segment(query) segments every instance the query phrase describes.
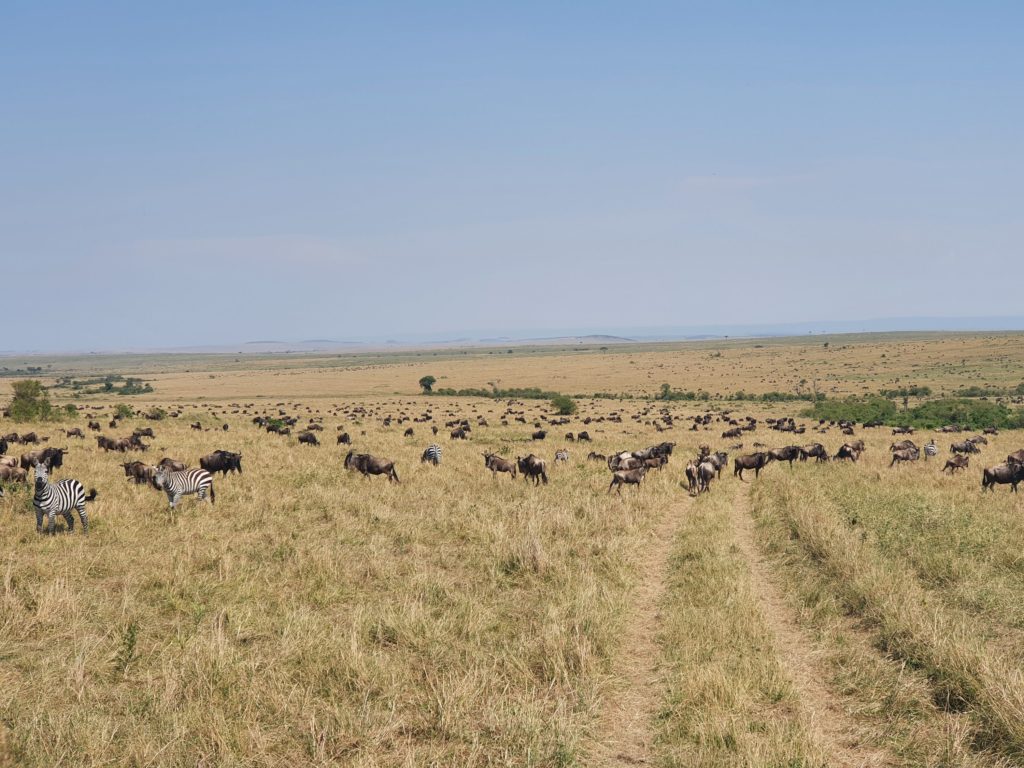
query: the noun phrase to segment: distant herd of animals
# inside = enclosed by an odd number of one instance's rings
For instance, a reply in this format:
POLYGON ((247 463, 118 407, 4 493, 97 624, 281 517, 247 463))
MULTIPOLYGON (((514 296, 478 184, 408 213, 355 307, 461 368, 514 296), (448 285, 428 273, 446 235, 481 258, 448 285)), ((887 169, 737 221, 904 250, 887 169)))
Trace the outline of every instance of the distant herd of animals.
MULTIPOLYGON (((0 438, 0 499, 6 483, 21 483, 34 482, 33 502, 38 532, 54 532, 56 515, 64 516, 69 532, 75 527, 72 512, 77 512, 83 533, 89 532, 86 505, 99 495, 94 488, 87 494, 82 483, 74 479, 49 480, 52 473, 61 470, 68 448, 41 447, 13 457, 6 454, 11 445, 39 445, 49 440, 32 432, 20 435, 13 432, 0 438)), ((126 479, 137 484, 145 484, 165 493, 172 511, 187 494, 215 503, 214 474, 242 473, 241 453, 219 449, 200 458, 198 469, 169 456, 152 465, 138 460, 121 463, 126 479)), ((733 475, 743 481, 745 472, 754 471, 755 478, 772 462, 814 461, 821 464, 832 460, 857 462, 866 449, 863 439, 847 441, 831 456, 819 442, 771 449, 755 441, 756 451, 733 458, 733 475)), ((586 459, 605 463, 612 475, 607 493, 631 485, 639 488, 647 473, 667 466, 676 444, 665 441, 641 450, 623 451, 607 456, 591 451, 586 459)), ((729 465, 729 453, 702 445, 697 456, 687 461, 684 471, 685 484, 692 496, 707 493, 729 465)), ((299 418, 282 409, 274 415, 254 415, 250 422, 270 434, 289 435, 295 427, 298 444, 320 447, 324 416, 310 416, 306 427, 298 429, 299 418)), ((546 486, 549 481, 547 460, 533 453, 510 460, 490 451, 482 452, 484 468, 495 477, 501 472, 546 486)), ((982 491, 1007 483, 1015 493, 1024 476, 1024 449, 1007 455, 1005 462, 982 470, 982 491)), ((391 482, 401 482, 394 461, 349 449, 342 465, 365 476, 384 475, 391 482)), ((693 416, 690 430, 709 429, 714 421, 727 422, 722 439, 739 438, 755 430, 760 422, 752 417, 737 418, 725 411, 693 416)), ((970 454, 977 454, 997 430, 990 428, 977 435, 950 444, 950 457, 940 471, 953 473, 969 468, 970 454)), ((890 444, 890 467, 939 455, 934 438, 920 447, 908 437, 890 444)), ((144 438, 155 438, 153 427, 144 427, 121 439, 96 434, 97 447, 105 452, 148 451, 144 438)), ((532 441, 545 441, 551 428, 570 423, 568 418, 538 417, 529 436, 532 441)), ((474 428, 469 419, 456 417, 444 423, 451 440, 468 440, 474 428)), ((405 413, 380 419, 384 426, 434 421, 431 408, 414 417, 405 413)), ((788 418, 763 420, 770 430, 803 435, 808 428, 788 418)), ((507 427, 510 421, 527 424, 525 411, 514 409, 522 404, 509 400, 500 423, 507 427)), ((664 408, 646 422, 660 432, 674 428, 674 417, 664 408)), ((363 406, 349 406, 332 412, 358 421, 379 415, 363 406)), ((442 446, 433 442, 421 453, 421 462, 435 466, 442 464, 442 446)), ((852 437, 856 425, 847 421, 829 422, 821 420, 815 430, 823 433, 834 427, 852 437)), ((624 421, 617 410, 609 415, 583 418, 583 424, 624 421)), ((564 440, 572 443, 591 442, 589 431, 567 432, 564 440)), ((336 444, 350 446, 353 438, 339 425, 336 444)), ((554 464, 569 462, 569 451, 562 447, 554 453, 554 464)), ((247 414, 254 405, 231 404, 231 414, 247 414)), ((67 438, 86 439, 80 428, 63 430, 67 438)), ((912 427, 892 428, 893 436, 913 435, 912 427)), ((950 425, 937 430, 942 433, 962 432, 961 427, 950 425)), ((649 408, 630 417, 639 422, 652 413, 649 408)), ((103 428, 91 417, 86 428, 98 432, 103 428)), ((409 425, 402 434, 409 439, 415 436, 415 428, 409 425)), ((189 424, 193 430, 210 431, 198 421, 189 424)), ((477 416, 476 427, 489 426, 484 416, 477 416)), ((861 428, 878 428, 882 424, 866 421, 861 428)), ((441 427, 430 423, 431 433, 436 436, 441 427)), ((743 443, 729 445, 729 450, 742 450, 743 443)), ((168 415, 174 419, 182 413, 178 409, 168 415)), ((230 430, 225 422, 218 431, 230 430)), ((118 427, 117 417, 109 425, 118 427)))

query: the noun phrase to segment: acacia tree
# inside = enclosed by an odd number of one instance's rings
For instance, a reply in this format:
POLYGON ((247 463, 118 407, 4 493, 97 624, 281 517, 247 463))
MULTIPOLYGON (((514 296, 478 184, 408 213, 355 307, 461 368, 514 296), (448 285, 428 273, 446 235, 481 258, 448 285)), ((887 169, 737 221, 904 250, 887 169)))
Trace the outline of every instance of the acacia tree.
POLYGON ((426 375, 419 379, 418 385, 423 389, 425 394, 431 393, 433 385, 436 383, 436 378, 431 375, 426 375))
POLYGON ((12 383, 14 396, 7 410, 11 418, 16 421, 33 421, 51 419, 54 415, 54 411, 45 388, 38 380, 19 380, 12 383))

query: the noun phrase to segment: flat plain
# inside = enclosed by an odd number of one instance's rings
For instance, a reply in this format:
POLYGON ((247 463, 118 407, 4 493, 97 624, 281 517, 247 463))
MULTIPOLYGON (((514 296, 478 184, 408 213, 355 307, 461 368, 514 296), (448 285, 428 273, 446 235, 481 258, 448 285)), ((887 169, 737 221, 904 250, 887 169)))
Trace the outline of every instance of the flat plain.
POLYGON ((918 433, 915 441, 936 440, 939 456, 890 468, 890 429, 855 427, 853 436, 803 415, 805 401, 770 403, 722 399, 737 392, 823 393, 831 399, 917 385, 941 395, 972 387, 1012 390, 1024 381, 1024 335, 1007 333, 871 335, 650 344, 579 344, 312 355, 146 355, 3 358, 0 403, 20 371, 49 385, 54 404, 80 406, 77 416, 43 424, 0 421, 0 433, 35 431, 69 452, 56 478, 74 477, 100 493, 89 509, 92 531, 37 536, 29 486, 6 485, 0 515, 0 760, 12 765, 351 766, 1009 766, 1024 763, 1024 506, 1006 485, 982 494, 980 471, 1024 446, 1018 430, 991 435, 964 472, 942 472, 952 442, 971 434, 918 433), (243 473, 215 477, 216 504, 187 497, 172 514, 161 491, 127 481, 121 462, 174 457, 193 465, 216 448, 242 452, 243 473), (821 442, 831 455, 853 438, 867 445, 858 462, 772 462, 757 476, 733 477, 732 458, 760 449, 821 442), (609 467, 587 455, 638 450, 664 441, 676 443, 670 461, 636 486, 608 494, 609 467), (424 395, 416 382, 429 373, 439 388, 537 388, 577 396, 578 411, 561 425, 548 401, 424 395), (730 453, 730 465, 704 495, 690 496, 682 470, 703 444, 730 453), (400 483, 345 470, 339 432, 348 432, 355 450, 395 460, 400 483), (547 460, 547 485, 486 470, 486 450, 511 459, 533 452, 547 460), (130 397, 52 386, 112 374, 142 378, 154 391, 130 397), (85 424, 94 417, 110 437, 152 426, 146 453, 104 453, 85 424), (257 416, 297 418, 291 436, 271 435, 252 421, 257 416), (108 426, 118 404, 141 414, 159 408, 181 415, 152 422, 138 415, 108 426), (708 395, 692 401, 653 400, 663 384, 708 395), (773 431, 765 420, 787 417, 807 428, 800 436, 773 431), (748 415, 759 423, 737 439, 720 434, 748 415), (421 463, 420 454, 433 441, 444 450, 440 466, 421 463), (312 422, 321 446, 300 445, 295 435, 312 422), (467 419, 469 439, 450 439, 447 423, 467 419), (87 433, 84 440, 63 436, 74 425, 87 433), (566 439, 586 429, 590 443, 566 439))

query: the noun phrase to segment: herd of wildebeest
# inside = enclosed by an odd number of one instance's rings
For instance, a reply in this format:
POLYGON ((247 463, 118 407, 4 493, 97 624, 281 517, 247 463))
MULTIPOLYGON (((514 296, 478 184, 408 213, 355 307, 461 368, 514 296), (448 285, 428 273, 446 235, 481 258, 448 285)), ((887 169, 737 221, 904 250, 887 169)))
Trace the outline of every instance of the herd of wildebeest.
MULTIPOLYGON (((268 434, 287 438, 295 429, 297 444, 320 447, 325 420, 334 415, 349 420, 351 429, 373 420, 385 427, 404 427, 403 437, 415 439, 417 424, 437 437, 442 420, 450 440, 470 440, 474 430, 490 426, 484 415, 468 418, 449 408, 436 421, 433 406, 412 415, 410 403, 337 406, 323 414, 307 405, 302 417, 290 411, 304 408, 296 403, 279 403, 272 407, 234 403, 209 416, 251 416, 250 424, 268 434), (384 409, 397 409, 399 413, 384 413, 384 409)), ((729 411, 710 411, 687 418, 690 431, 716 431, 720 424, 722 440, 732 440, 726 451, 701 445, 698 454, 685 463, 683 482, 691 495, 707 493, 729 465, 729 451, 743 451, 743 440, 762 426, 777 433, 805 434, 809 429, 822 434, 834 428, 853 438, 857 424, 821 420, 809 426, 788 418, 737 417, 729 411)), ((214 502, 213 475, 242 472, 242 453, 220 449, 198 458, 198 470, 182 459, 166 456, 153 464, 137 459, 120 463, 127 480, 166 492, 172 509, 183 495, 194 494, 214 502)), ((28 483, 33 466, 46 469, 35 473, 36 499, 47 489, 57 488, 48 484, 47 474, 61 470, 67 448, 40 447, 50 439, 32 432, 25 434, 13 432, 0 437, 0 498, 5 484, 28 483), (36 447, 18 455, 7 455, 15 444, 36 447)), ((831 456, 822 443, 791 444, 772 449, 759 442, 752 442, 754 450, 732 458, 733 475, 743 481, 745 472, 752 471, 756 478, 770 463, 814 460, 817 464, 833 460, 857 462, 866 449, 864 439, 850 439, 831 456)), ((625 450, 606 455, 591 450, 586 459, 606 464, 611 475, 607 493, 627 485, 640 486, 648 472, 660 470, 669 464, 676 442, 663 441, 639 450, 625 450)), ((549 482, 548 460, 534 453, 509 459, 489 450, 482 452, 484 467, 496 477, 500 472, 545 485, 549 482)), ((155 435, 154 427, 140 427, 123 437, 104 436, 98 416, 103 406, 91 406, 86 429, 96 433, 97 448, 107 453, 147 452, 155 435)), ((354 440, 343 424, 337 426, 336 444, 349 448, 342 465, 365 476, 383 475, 396 484, 400 482, 394 461, 350 448, 354 440)), ((1024 476, 1024 450, 1017 450, 998 465, 982 468, 982 490, 1007 483, 1015 493, 1024 476)), ((934 438, 920 447, 910 438, 913 428, 893 427, 892 434, 903 438, 890 445, 890 467, 939 455, 934 438)), ((968 469, 971 454, 977 454, 996 430, 990 427, 979 434, 952 442, 942 472, 968 469)), ((628 418, 662 432, 676 428, 676 419, 668 408, 645 404, 628 418)), ((570 417, 536 414, 527 430, 531 442, 545 441, 552 429, 572 423, 570 417)), ((509 400, 499 418, 503 427, 530 424, 523 402, 509 400)), ((604 422, 623 423, 621 408, 599 416, 576 417, 585 426, 604 422)), ((439 466, 443 449, 435 441, 424 450, 420 461, 439 466)), ((144 419, 179 418, 183 413, 180 406, 168 412, 159 409, 135 414, 144 419)), ((564 443, 590 443, 589 430, 564 433, 564 443)), ((555 452, 554 464, 569 462, 569 451, 563 447, 555 452)), ((80 428, 63 429, 66 438, 87 438, 80 428)), ((955 424, 937 429, 941 434, 965 431, 955 424)), ((193 430, 212 432, 198 420, 189 424, 193 430)), ((864 422, 859 429, 881 429, 880 422, 864 422)), ((117 430, 121 419, 115 416, 108 426, 117 430)), ((217 432, 229 432, 229 424, 222 423, 217 432)))

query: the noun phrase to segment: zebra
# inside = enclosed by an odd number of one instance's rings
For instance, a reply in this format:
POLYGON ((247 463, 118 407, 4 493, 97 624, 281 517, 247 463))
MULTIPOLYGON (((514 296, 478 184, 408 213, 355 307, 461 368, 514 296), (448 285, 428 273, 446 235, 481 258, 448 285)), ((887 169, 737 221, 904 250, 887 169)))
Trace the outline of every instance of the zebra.
POLYGON ((48 532, 52 535, 55 531, 55 517, 58 512, 66 519, 69 533, 73 531, 74 521, 71 510, 77 510, 84 534, 88 534, 88 520, 85 504, 94 500, 97 496, 97 491, 91 488, 88 497, 83 486, 78 480, 66 479, 50 484, 48 477, 49 472, 46 463, 35 463, 35 490, 33 500, 36 515, 37 533, 43 533, 43 513, 48 515, 48 532))
POLYGON ((211 504, 215 503, 215 493, 211 474, 205 470, 196 468, 190 468, 183 471, 174 472, 158 466, 153 478, 153 484, 159 489, 164 490, 170 502, 170 509, 173 510, 183 495, 196 494, 199 499, 205 499, 208 490, 211 504))
POLYGON ((554 462, 556 463, 569 461, 569 452, 565 449, 560 449, 555 452, 554 462))
POLYGON ((442 449, 440 445, 436 444, 431 444, 426 448, 421 457, 421 462, 425 463, 428 462, 436 466, 441 463, 442 453, 442 449))
POLYGON ((931 441, 923 446, 924 455, 926 460, 930 457, 936 456, 938 452, 938 449, 933 439, 931 441))

